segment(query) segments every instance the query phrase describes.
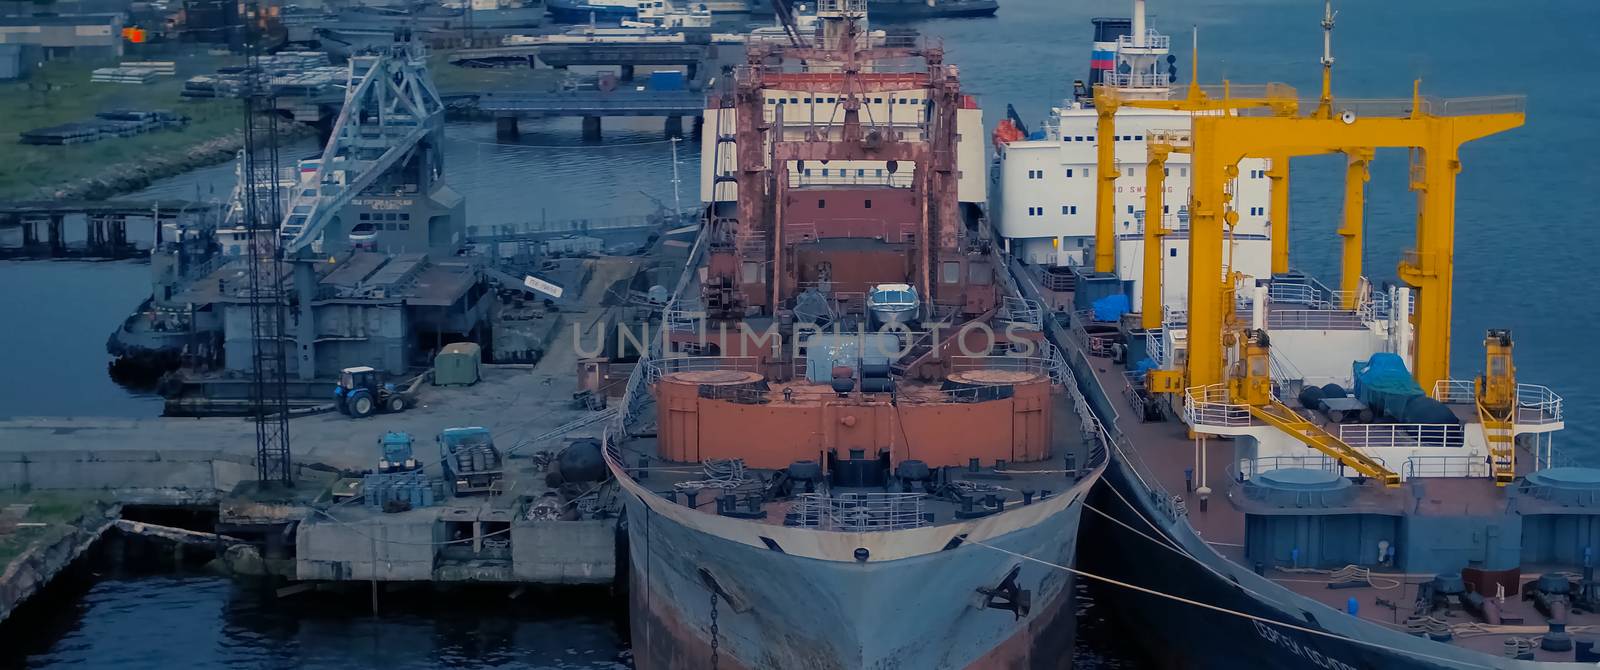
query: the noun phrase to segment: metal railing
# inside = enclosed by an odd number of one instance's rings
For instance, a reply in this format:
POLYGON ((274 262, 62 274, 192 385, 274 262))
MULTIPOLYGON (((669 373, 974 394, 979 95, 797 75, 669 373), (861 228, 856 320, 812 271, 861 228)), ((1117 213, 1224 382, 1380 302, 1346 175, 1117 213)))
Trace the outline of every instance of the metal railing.
POLYGON ((1170 85, 1169 76, 1165 73, 1119 73, 1111 72, 1103 75, 1103 82, 1109 86, 1123 88, 1140 88, 1163 87, 1170 85))
POLYGON ((929 522, 924 512, 926 493, 894 493, 866 492, 862 493, 845 493, 834 496, 817 493, 801 494, 790 512, 798 526, 822 530, 841 532, 867 532, 901 530, 926 526, 929 522))
POLYGON ((1185 403, 1184 412, 1186 420, 1191 426, 1207 426, 1240 427, 1252 425, 1252 419, 1248 405, 1232 402, 1225 384, 1215 384, 1202 387, 1191 387, 1185 390, 1185 403))
POLYGON ((835 173, 823 175, 817 172, 818 168, 808 168, 809 174, 795 169, 789 170, 792 187, 846 185, 885 186, 899 188, 911 188, 915 182, 915 175, 908 172, 902 172, 890 174, 877 174, 874 170, 841 168, 835 173))
MULTIPOLYGON (((1542 425, 1562 422, 1564 418, 1564 400, 1550 388, 1540 385, 1518 383, 1517 388, 1517 402, 1515 423, 1527 425, 1542 425)), ((1432 394, 1435 399, 1445 404, 1477 404, 1475 381, 1459 379, 1441 379, 1436 382, 1432 394)))
POLYGON ((950 358, 950 368, 952 372, 979 370, 1003 370, 1025 372, 1050 376, 1053 380, 1059 377, 1057 369, 1060 358, 1052 355, 1053 346, 1051 350, 1041 351, 1042 355, 1030 356, 1005 355, 995 356, 955 356, 950 358))
POLYGON ((1449 379, 1439 379, 1435 384, 1432 395, 1438 402, 1449 404, 1475 404, 1476 398, 1473 380, 1449 379))
POLYGON ((1489 473, 1488 462, 1484 458, 1477 456, 1435 455, 1421 455, 1408 458, 1402 468, 1402 476, 1407 479, 1418 477, 1487 477, 1489 473))
POLYGON ((1017 297, 1008 296, 1003 298, 1000 313, 1005 320, 1030 324, 1035 328, 1043 328, 1043 304, 1033 300, 1017 297))
POLYGON ((1168 368, 1171 364, 1168 358, 1164 329, 1146 331, 1146 350, 1149 357, 1157 368, 1168 368))
POLYGON ((1340 309, 1297 309, 1293 310, 1269 310, 1267 316, 1268 329, 1299 330, 1361 330, 1367 328, 1366 321, 1360 312, 1340 309))
POLYGON ((653 384, 666 375, 680 372, 726 370, 750 372, 760 372, 761 362, 759 357, 721 356, 663 356, 653 358, 648 361, 641 361, 640 365, 646 368, 647 381, 653 384))
POLYGON ((1234 473, 1241 480, 1253 479, 1259 474, 1281 469, 1294 468, 1318 470, 1336 472, 1340 470, 1340 464, 1336 459, 1323 455, 1284 456, 1285 455, 1240 459, 1236 466, 1238 470, 1234 473))
POLYGON ((1563 399, 1549 388, 1541 385, 1527 384, 1517 384, 1517 410, 1515 422, 1519 424, 1544 424, 1563 422, 1563 399))
POLYGON ((1436 447, 1459 448, 1464 446, 1464 428, 1454 424, 1339 424, 1338 436, 1341 441, 1358 448, 1432 448, 1436 447))
POLYGON ((1117 44, 1119 48, 1142 48, 1166 50, 1170 48, 1170 37, 1151 29, 1146 29, 1142 46, 1135 43, 1135 35, 1119 35, 1117 44))

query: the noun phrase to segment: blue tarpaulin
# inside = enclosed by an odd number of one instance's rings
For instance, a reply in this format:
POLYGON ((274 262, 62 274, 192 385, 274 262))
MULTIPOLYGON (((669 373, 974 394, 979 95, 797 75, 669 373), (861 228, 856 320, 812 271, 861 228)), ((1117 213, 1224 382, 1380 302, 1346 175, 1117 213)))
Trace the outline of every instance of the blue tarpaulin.
POLYGON ((1123 294, 1113 294, 1092 302, 1092 312, 1094 320, 1100 322, 1114 322, 1119 320, 1122 315, 1130 311, 1131 307, 1128 297, 1123 294))

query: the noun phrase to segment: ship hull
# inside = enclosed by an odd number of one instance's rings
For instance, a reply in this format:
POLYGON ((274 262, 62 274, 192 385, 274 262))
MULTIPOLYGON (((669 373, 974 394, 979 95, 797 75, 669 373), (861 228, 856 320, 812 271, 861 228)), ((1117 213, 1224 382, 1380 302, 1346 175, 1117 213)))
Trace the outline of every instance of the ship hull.
MULTIPOLYGON (((637 670, 725 668, 759 669, 886 670, 893 668, 1003 668, 1052 669, 1071 667, 1075 625, 1071 574, 974 544, 898 560, 865 563, 811 559, 732 541, 685 525, 652 510, 639 497, 627 497, 630 619, 637 670), (1032 592, 1032 610, 1020 619, 1009 611, 984 608, 977 586, 994 587, 1017 565, 1019 586, 1032 592), (712 583, 728 598, 718 598, 713 636, 712 583), (716 664, 712 664, 712 639, 716 640, 716 664)), ((1040 522, 988 540, 985 544, 1062 565, 1072 564, 1086 482, 1061 495, 1073 498, 1040 522)))
POLYGON ((636 8, 613 5, 592 5, 580 2, 571 2, 553 1, 546 4, 551 22, 559 23, 579 24, 590 22, 591 16, 596 23, 612 23, 627 19, 631 20, 637 18, 636 8))
POLYGON ((931 5, 925 2, 869 2, 869 15, 873 21, 895 21, 934 18, 951 18, 993 16, 1000 6, 997 0, 962 0, 957 2, 936 2, 931 5))
POLYGON ((1118 587, 1115 597, 1096 600, 1096 610, 1153 640, 1142 646, 1162 668, 1203 669, 1251 669, 1316 668, 1335 670, 1371 668, 1410 670, 1474 667, 1528 667, 1532 665, 1429 641, 1363 621, 1296 595, 1207 549, 1194 533, 1174 530, 1130 466, 1115 455, 1089 504, 1117 519, 1113 522, 1091 512, 1083 522, 1085 536, 1096 539, 1082 555, 1082 568, 1088 572, 1175 596, 1287 625, 1276 625, 1118 587), (1195 559, 1189 559, 1155 544, 1156 538, 1185 547, 1195 559), (1321 630, 1332 635, 1317 635, 1301 628, 1321 630))

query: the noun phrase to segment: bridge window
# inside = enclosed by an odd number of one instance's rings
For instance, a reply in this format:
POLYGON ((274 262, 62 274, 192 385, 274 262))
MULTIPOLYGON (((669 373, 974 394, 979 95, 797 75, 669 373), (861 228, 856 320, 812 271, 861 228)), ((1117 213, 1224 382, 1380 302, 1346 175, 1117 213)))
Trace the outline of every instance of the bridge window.
POLYGON ((950 284, 959 282, 961 277, 961 264, 956 261, 947 261, 942 264, 942 282, 950 284))
POLYGON ((1067 178, 1072 178, 1074 173, 1073 169, 1069 168, 1067 168, 1065 174, 1067 178))
POLYGON ((857 177, 864 177, 865 175, 865 170, 863 169, 858 169, 857 172, 857 177))
POLYGON ((359 218, 360 221, 370 221, 370 213, 360 213, 359 218))
POLYGON ((864 209, 872 209, 872 199, 864 199, 864 209))
POLYGON ((400 213, 399 216, 400 220, 405 221, 410 221, 410 213, 400 213))
POLYGON ((829 176, 830 170, 831 169, 825 168, 822 171, 822 176, 825 177, 829 176))
POLYGON ((1163 208, 1163 214, 1165 214, 1170 213, 1170 205, 1165 205, 1164 203, 1163 208))
POLYGON ((831 96, 827 98, 827 102, 830 103, 834 103, 836 102, 836 98, 831 96))
POLYGON ((1142 141, 1144 140, 1144 136, 1142 135, 1138 135, 1134 136, 1134 141, 1142 141))
POLYGON ((1163 175, 1166 176, 1170 176, 1170 168, 1163 168, 1163 175))
POLYGON ((1178 251, 1175 247, 1169 250, 1169 257, 1174 257, 1174 258, 1178 256, 1178 251))
POLYGON ((1188 171, 1186 167, 1180 167, 1180 177, 1188 177, 1188 171))
POLYGON ((804 170, 804 176, 808 177, 812 176, 812 170, 808 168, 804 170))
POLYGON ((1134 212, 1134 208, 1131 204, 1127 206, 1127 210, 1129 214, 1133 214, 1134 212))
POLYGON ((883 98, 881 97, 875 97, 873 100, 874 104, 883 104, 883 98))
POLYGON ((398 228, 402 231, 406 231, 409 230, 409 223, 400 223, 398 228))
POLYGON ((880 176, 879 177, 883 176, 884 172, 882 168, 878 168, 877 170, 876 168, 876 176, 880 176))
POLYGON ((1134 176, 1135 172, 1135 168, 1129 167, 1131 168, 1127 168, 1127 176, 1131 177, 1134 176))
POLYGON ((818 199, 817 204, 818 209, 825 208, 825 199, 818 199))
POLYGON ((788 99, 791 104, 796 104, 800 102, 799 98, 797 97, 792 97, 788 99))

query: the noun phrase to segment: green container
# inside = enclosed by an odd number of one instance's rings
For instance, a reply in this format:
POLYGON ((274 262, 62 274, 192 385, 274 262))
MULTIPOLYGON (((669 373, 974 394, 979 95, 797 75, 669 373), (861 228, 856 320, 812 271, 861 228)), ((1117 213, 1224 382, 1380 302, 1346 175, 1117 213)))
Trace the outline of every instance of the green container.
POLYGON ((435 358, 433 384, 438 385, 472 385, 480 380, 479 368, 481 355, 480 345, 473 343, 454 343, 444 347, 435 358))

